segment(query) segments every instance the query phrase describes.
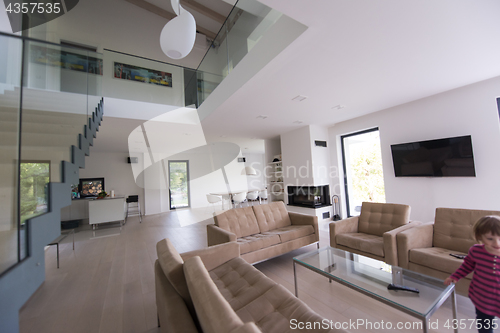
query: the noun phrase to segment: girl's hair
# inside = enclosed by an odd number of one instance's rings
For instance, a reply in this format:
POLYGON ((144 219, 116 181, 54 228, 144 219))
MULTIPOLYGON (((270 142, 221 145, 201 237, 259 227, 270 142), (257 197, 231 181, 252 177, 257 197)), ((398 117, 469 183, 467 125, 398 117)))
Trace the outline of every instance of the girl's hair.
POLYGON ((490 216, 485 216, 481 218, 474 224, 473 231, 474 236, 477 241, 479 241, 481 237, 485 234, 489 232, 494 235, 500 236, 500 216, 492 215, 488 215, 490 216))

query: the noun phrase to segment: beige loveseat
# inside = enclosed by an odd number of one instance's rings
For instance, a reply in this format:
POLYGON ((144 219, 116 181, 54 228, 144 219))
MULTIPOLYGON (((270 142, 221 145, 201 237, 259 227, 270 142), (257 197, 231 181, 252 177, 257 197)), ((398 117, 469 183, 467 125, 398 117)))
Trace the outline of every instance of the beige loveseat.
MULTIPOLYGON (((500 211, 473 210, 467 209, 436 208, 435 222, 425 223, 397 234, 399 265, 404 268, 444 280, 457 270, 463 261, 449 255, 451 254, 467 254, 470 247, 476 243, 473 237, 472 228, 475 222, 480 218, 487 215, 500 215, 500 211)), ((455 289, 462 294, 466 294, 472 277, 470 273, 468 276, 458 282, 455 289)))
POLYGON ((317 217, 289 212, 282 201, 229 210, 214 216, 215 225, 207 225, 208 246, 229 242, 237 242, 240 246, 240 256, 250 263, 254 263, 271 258, 319 241, 318 224, 317 217))
POLYGON ((399 204, 383 203, 363 202, 360 215, 348 218, 335 222, 330 223, 330 246, 383 261, 391 265, 398 265, 396 234, 413 226, 419 223, 414 222, 409 225, 410 206, 399 204))
POLYGON ((271 333, 314 332, 322 333, 347 332, 343 330, 315 329, 307 330, 291 329, 290 320, 294 319, 298 322, 322 323, 324 319, 314 312, 286 289, 269 278, 244 260, 239 257, 239 246, 235 241, 179 255, 168 238, 157 243, 158 259, 155 264, 156 299, 159 323, 162 333, 192 333, 196 332, 213 333, 250 333, 267 332, 271 333))

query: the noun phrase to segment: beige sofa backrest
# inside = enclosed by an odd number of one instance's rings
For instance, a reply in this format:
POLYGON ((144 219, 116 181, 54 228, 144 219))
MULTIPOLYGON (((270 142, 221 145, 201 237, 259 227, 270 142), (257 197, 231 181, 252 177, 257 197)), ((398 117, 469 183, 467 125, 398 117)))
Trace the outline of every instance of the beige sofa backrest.
POLYGON ((163 272, 158 260, 155 260, 155 278, 156 300, 158 315, 161 322, 161 332, 176 333, 200 333, 192 316, 186 305, 182 298, 173 287, 163 272))
POLYGON ((157 249, 158 261, 165 275, 173 287, 184 300, 189 309, 194 309, 185 278, 183 268, 183 260, 169 239, 165 238, 157 243, 156 247, 157 249))
POLYGON ((410 210, 410 206, 406 205, 385 203, 362 202, 361 213, 359 217, 358 232, 363 233, 381 236, 386 232, 406 224, 409 223, 410 210))
POLYGON ((244 326, 243 322, 220 292, 210 277, 200 257, 196 256, 185 261, 184 270, 189 291, 193 299, 199 322, 204 333, 228 333, 236 331, 239 328, 244 326))
POLYGON ((491 215, 500 215, 500 211, 477 210, 465 209, 441 208, 437 208, 436 210, 433 239, 433 246, 443 248, 460 252, 467 253, 470 247, 476 243, 472 233, 473 226, 478 219, 484 216, 491 215))
POLYGON ((215 224, 219 227, 225 230, 235 234, 238 238, 260 233, 259 226, 252 207, 245 207, 241 208, 231 209, 220 214, 215 215, 214 218, 215 224))
POLYGON ((279 228, 289 226, 291 225, 291 221, 287 209, 282 201, 277 201, 266 205, 260 205, 252 206, 261 232, 265 232, 279 228))

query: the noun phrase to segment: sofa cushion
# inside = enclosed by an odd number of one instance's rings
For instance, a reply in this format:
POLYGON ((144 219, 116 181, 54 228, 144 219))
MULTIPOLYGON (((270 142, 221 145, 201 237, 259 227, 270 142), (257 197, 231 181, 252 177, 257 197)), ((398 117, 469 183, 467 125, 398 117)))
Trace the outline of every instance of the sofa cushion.
POLYGON ((221 294, 214 283, 211 279, 200 257, 196 256, 185 261, 184 270, 188 287, 195 307, 197 316, 203 332, 208 333, 229 333, 233 331, 237 328, 244 325, 242 321, 221 294))
MULTIPOLYGON (((463 262, 463 260, 450 256, 451 252, 452 253, 468 254, 466 253, 462 253, 452 250, 445 249, 436 247, 430 248, 423 248, 411 249, 409 252, 409 261, 416 264, 434 269, 443 272, 451 274, 455 272, 460 266, 463 262)), ((471 278, 471 274, 465 278, 471 278)))
POLYGON ((310 234, 314 234, 315 231, 313 225, 293 225, 279 228, 267 232, 263 232, 264 235, 271 234, 278 235, 282 243, 299 238, 310 235, 310 234))
POLYGON ((433 246, 452 250, 458 252, 468 253, 469 248, 476 243, 472 234, 472 229, 475 222, 481 217, 489 215, 500 215, 499 211, 476 210, 466 209, 437 208, 435 218, 433 241, 433 246))
POLYGON ((279 201, 268 204, 252 206, 261 232, 266 232, 275 229, 283 227, 290 226, 291 222, 288 213, 284 204, 282 201, 279 201))
POLYGON ((261 249, 269 247, 280 243, 280 239, 278 235, 270 234, 255 234, 248 236, 242 237, 237 239, 237 242, 240 246, 240 255, 251 252, 261 249))
MULTIPOLYGON (((322 322, 323 318, 318 315, 314 312, 304 303, 300 301, 285 288, 277 284, 259 297, 244 307, 236 311, 240 318, 245 322, 255 322, 262 332, 266 332, 273 333, 277 332, 281 333, 304 332, 311 332, 311 330, 306 330, 292 329, 290 323, 290 319, 295 319, 299 322, 322 322)), ((327 329, 323 330, 320 329, 313 332, 330 332, 327 329)))
POLYGON ((409 223, 410 209, 408 205, 384 203, 366 202, 362 202, 361 212, 359 217, 358 232, 379 236, 383 236, 384 233, 403 225, 409 223))
POLYGON ((253 210, 251 206, 250 207, 238 208, 229 210, 222 213, 214 216, 215 224, 221 228, 225 230, 235 234, 238 238, 260 233, 261 231, 258 224, 253 210))
POLYGON ((261 272, 251 265, 249 265, 243 258, 238 257, 231 260, 214 269, 209 272, 211 278, 224 298, 228 301, 235 312, 257 298, 275 285, 274 281, 268 278, 261 272))
POLYGON ((157 249, 158 261, 165 275, 173 287, 185 301, 188 308, 193 309, 192 301, 188 289, 183 269, 183 260, 169 239, 163 239, 157 243, 156 247, 157 249))
POLYGON ((343 234, 336 235, 336 243, 340 245, 360 251, 365 252, 381 257, 385 257, 384 250, 383 237, 362 233, 347 233, 343 234))

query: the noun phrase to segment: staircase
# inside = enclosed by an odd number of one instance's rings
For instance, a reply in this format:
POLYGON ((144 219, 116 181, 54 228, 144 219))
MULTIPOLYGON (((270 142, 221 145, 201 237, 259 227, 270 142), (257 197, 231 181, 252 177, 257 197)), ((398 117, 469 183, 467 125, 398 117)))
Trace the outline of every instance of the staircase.
MULTIPOLYGON (((105 100, 100 100, 92 113, 87 116, 87 103, 82 105, 82 95, 42 90, 23 88, 23 103, 21 125, 21 161, 33 159, 50 161, 51 169, 51 180, 48 186, 47 212, 27 220, 22 228, 27 230, 25 239, 20 239, 20 247, 27 245, 27 254, 24 259, 12 266, 6 271, 0 272, 0 332, 19 332, 19 310, 45 280, 45 246, 61 234, 61 208, 71 204, 71 185, 79 182, 79 168, 85 167, 85 156, 89 156, 89 148, 92 144, 102 120, 105 100), (80 99, 80 103, 75 103, 75 98, 80 99)), ((0 155, 3 163, 11 162, 18 145, 19 100, 20 92, 19 88, 0 86, 0 155)), ((10 240, 0 237, 0 242, 6 244, 10 240)), ((2 211, 6 213, 8 202, 2 206, 2 211)), ((18 237, 14 229, 13 236, 18 237)), ((90 96, 85 96, 87 102, 90 96)))

